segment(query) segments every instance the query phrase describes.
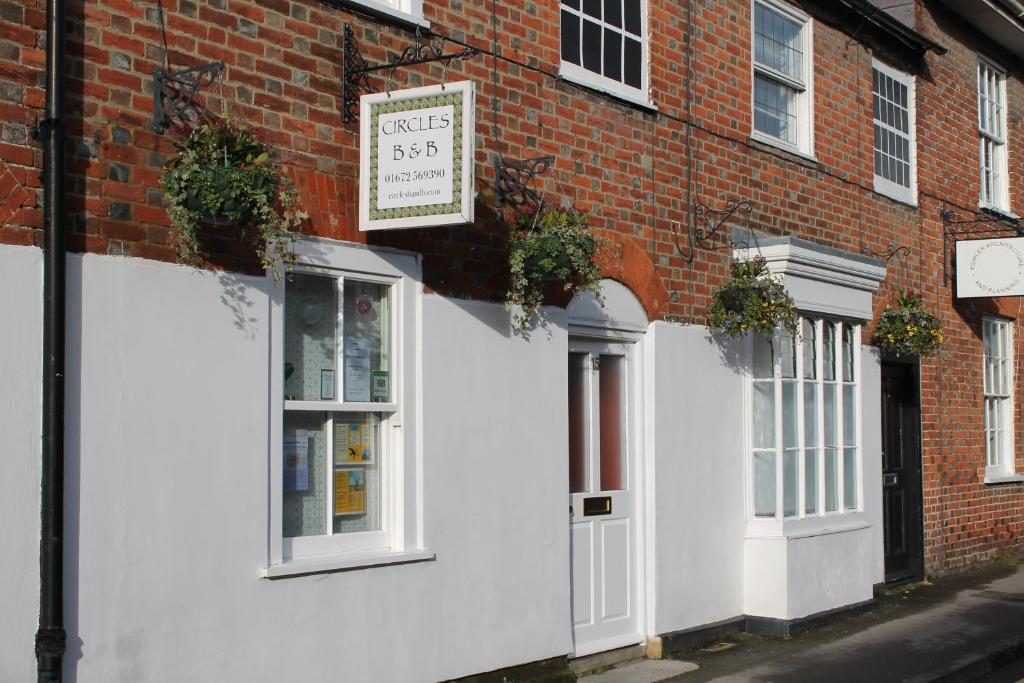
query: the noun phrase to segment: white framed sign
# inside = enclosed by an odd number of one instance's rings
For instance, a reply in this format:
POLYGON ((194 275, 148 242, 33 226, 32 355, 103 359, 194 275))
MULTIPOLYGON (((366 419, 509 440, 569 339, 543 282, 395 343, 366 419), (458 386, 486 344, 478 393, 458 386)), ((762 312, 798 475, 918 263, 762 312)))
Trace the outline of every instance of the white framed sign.
POLYGON ((972 240, 964 240, 956 242, 956 297, 961 298, 1016 296, 1024 296, 1024 237, 972 240))
POLYGON ((472 80, 361 96, 360 105, 360 191, 359 226, 361 231, 461 224, 473 222, 475 115, 475 89, 472 80))

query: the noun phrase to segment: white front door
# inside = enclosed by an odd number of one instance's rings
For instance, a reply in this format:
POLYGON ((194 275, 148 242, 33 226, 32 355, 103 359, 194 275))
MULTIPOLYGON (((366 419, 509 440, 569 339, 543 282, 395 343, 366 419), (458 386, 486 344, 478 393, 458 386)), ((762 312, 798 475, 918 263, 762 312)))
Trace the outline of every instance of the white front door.
POLYGON ((571 574, 574 657, 641 642, 637 614, 636 536, 633 470, 633 414, 634 344, 574 341, 569 346, 569 450, 571 541, 571 574))

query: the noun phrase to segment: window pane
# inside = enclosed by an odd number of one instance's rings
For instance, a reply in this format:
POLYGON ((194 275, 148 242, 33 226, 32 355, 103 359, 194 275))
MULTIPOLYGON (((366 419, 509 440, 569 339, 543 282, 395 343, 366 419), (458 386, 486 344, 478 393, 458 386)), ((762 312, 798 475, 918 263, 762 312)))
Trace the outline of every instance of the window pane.
POLYGON ((754 503, 755 517, 775 517, 775 479, 776 475, 775 464, 775 452, 755 452, 753 456, 754 462, 754 503))
POLYGON ((623 443, 624 431, 622 427, 624 417, 622 408, 623 402, 623 357, 615 355, 601 355, 599 367, 600 419, 600 484, 603 491, 625 489, 625 474, 623 470, 623 443))
POLYGON ((622 81, 621 68, 621 33, 607 28, 604 31, 605 40, 604 49, 604 76, 617 81, 622 81))
POLYGON ((624 82, 631 87, 638 88, 642 88, 642 47, 640 42, 627 37, 624 42, 623 62, 624 64, 624 82))
POLYGON ((583 63, 583 67, 590 71, 600 74, 602 65, 602 52, 601 48, 602 30, 598 24, 584 20, 583 25, 582 51, 583 63))
POLYGON ((825 507, 827 512, 837 511, 838 507, 838 451, 834 448, 825 448, 825 507))
POLYGON ((795 448, 799 446, 799 437, 798 432, 799 414, 797 396, 798 384, 794 382, 782 382, 782 402, 783 448, 795 448))
POLYGON ((582 0, 582 11, 587 15, 599 20, 602 18, 602 0, 582 0))
POLYGON ((796 378, 796 339, 791 335, 782 332, 780 336, 781 368, 781 376, 784 378, 796 378))
POLYGON ((820 445, 818 433, 818 388, 816 384, 804 384, 804 423, 805 445, 809 447, 820 445))
POLYGON ((855 385, 843 385, 843 432, 844 436, 843 441, 844 445, 851 446, 856 445, 856 414, 855 385))
POLYGON ((562 10, 561 15, 561 56, 564 61, 577 65, 580 65, 580 24, 579 17, 573 13, 562 10))
POLYGON ((773 365, 773 346, 769 337, 762 335, 753 335, 753 377, 756 379, 771 378, 774 376, 773 365))
POLYGON ((380 437, 380 423, 378 415, 373 413, 333 413, 333 439, 334 470, 333 493, 333 533, 342 533, 381 530, 381 526, 380 437))
POLYGON ((845 448, 844 453, 844 505, 845 509, 850 510, 856 509, 858 504, 857 497, 857 460, 856 456, 857 450, 854 448, 845 448))
POLYGON ((324 498, 325 491, 323 474, 324 470, 325 453, 323 413, 288 411, 284 413, 283 452, 283 490, 282 523, 284 537, 293 537, 323 535, 325 531, 324 516, 326 506, 324 498))
POLYGON ((758 381, 753 383, 753 448, 775 448, 775 417, 774 404, 775 400, 774 383, 770 381, 758 381))
POLYGON ((759 63, 774 69, 797 80, 802 80, 802 48, 800 40, 801 25, 758 3, 755 7, 755 60, 759 63))
POLYGON ((604 20, 606 23, 616 27, 622 27, 622 11, 621 6, 622 0, 604 0, 604 20))
POLYGON ((336 327, 337 317, 337 280, 333 278, 293 273, 286 284, 285 303, 284 375, 285 379, 285 398, 299 400, 337 400, 336 392, 337 380, 335 376, 337 353, 336 327))
POLYGON ((802 324, 803 364, 803 377, 806 379, 815 379, 817 371, 817 354, 816 335, 817 327, 814 320, 803 319, 802 324))
POLYGON ((642 36, 642 26, 641 15, 642 13, 641 0, 623 0, 625 24, 625 29, 630 33, 638 37, 642 36))
POLYGON ((808 449, 804 453, 805 481, 805 514, 816 514, 818 510, 818 453, 817 449, 812 450, 808 449))
POLYGON ((755 76, 755 130, 796 145, 797 139, 796 92, 786 86, 761 76, 755 76))
POLYGON ((343 312, 344 348, 344 400, 351 401, 390 400, 390 357, 389 341, 390 321, 387 285, 346 279, 344 283, 344 308, 343 312), (386 378, 383 383, 372 381, 382 377, 386 378))
POLYGON ((568 386, 569 462, 570 493, 583 492, 587 490, 586 426, 586 369, 589 356, 584 353, 570 353, 568 359, 568 386))
POLYGON ((823 327, 824 330, 822 354, 823 358, 823 378, 827 381, 833 381, 836 379, 835 358, 835 353, 836 323, 829 321, 825 321, 823 327))
POLYGON ((842 327, 843 333, 843 382, 854 382, 854 331, 851 325, 845 323, 842 327))
POLYGON ((784 516, 789 517, 798 515, 799 485, 799 460, 798 462, 799 451, 795 450, 786 450, 783 454, 784 480, 784 516))
POLYGON ((825 445, 832 446, 837 444, 837 420, 838 416, 837 393, 837 386, 834 384, 825 384, 824 389, 824 441, 825 445))

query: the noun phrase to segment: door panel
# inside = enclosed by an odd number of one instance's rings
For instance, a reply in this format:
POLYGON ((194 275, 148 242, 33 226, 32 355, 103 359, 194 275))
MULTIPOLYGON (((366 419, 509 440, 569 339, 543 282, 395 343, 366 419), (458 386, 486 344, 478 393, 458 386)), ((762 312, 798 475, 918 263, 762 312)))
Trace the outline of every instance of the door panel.
POLYGON ((569 356, 569 462, 574 656, 578 656, 640 642, 636 605, 634 502, 630 473, 632 462, 632 345, 592 342, 572 342, 569 356))
POLYGON ((882 363, 882 436, 884 557, 886 581, 891 582, 920 578, 923 571, 923 534, 921 500, 921 457, 919 433, 920 417, 918 380, 914 366, 892 363, 882 363))

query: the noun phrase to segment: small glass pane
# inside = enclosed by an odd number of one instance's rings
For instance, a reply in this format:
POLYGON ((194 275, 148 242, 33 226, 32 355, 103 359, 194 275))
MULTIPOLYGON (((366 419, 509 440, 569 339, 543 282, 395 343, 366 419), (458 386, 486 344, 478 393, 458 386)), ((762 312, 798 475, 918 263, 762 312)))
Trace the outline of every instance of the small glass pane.
POLYGON ((608 78, 618 81, 622 81, 621 68, 622 64, 621 55, 621 33, 609 28, 604 28, 604 35, 605 40, 604 47, 604 70, 603 75, 608 78))
POLYGON ((589 356, 584 353, 570 352, 568 360, 568 386, 569 458, 569 471, 570 493, 587 492, 586 424, 586 366, 589 356))
POLYGON ((799 385, 795 382, 782 382, 782 395, 783 448, 795 448, 799 446, 799 413, 797 392, 799 385))
POLYGON ((838 478, 838 451, 834 448, 825 448, 825 508, 827 512, 832 512, 838 510, 839 483, 838 478))
POLYGON ((625 489, 625 473, 623 468, 624 438, 623 422, 624 418, 623 407, 623 357, 615 355, 601 355, 599 366, 600 434, 600 482, 602 491, 619 490, 625 489))
POLYGON ((844 451, 844 508, 848 510, 856 509, 858 505, 857 494, 858 496, 857 483, 857 459, 856 455, 857 451, 855 448, 846 448, 844 451))
POLYGON ((332 417, 334 474, 332 485, 334 523, 333 533, 344 533, 381 530, 381 526, 380 431, 379 415, 372 413, 334 413, 332 417))
POLYGON ((774 452, 754 452, 753 456, 754 462, 754 509, 756 517, 775 517, 775 483, 776 473, 774 452))
POLYGON ((621 4, 622 0, 604 0, 604 20, 606 23, 616 27, 621 27, 622 23, 622 13, 621 4))
POLYGON ((783 485, 784 491, 784 517, 790 517, 798 515, 799 495, 799 451, 795 450, 786 450, 783 454, 784 481, 783 485))
POLYGON ((802 320, 803 368, 803 377, 806 379, 815 379, 817 375, 817 354, 816 335, 817 327, 814 321, 806 319, 802 320))
POLYGON ((284 537, 316 536, 325 534, 324 514, 326 509, 324 498, 325 491, 324 480, 325 445, 323 413, 288 411, 284 413, 283 452, 283 489, 282 524, 284 537))
POLYGON ((781 376, 784 378, 796 378, 796 351, 797 349, 795 337, 785 333, 780 334, 781 370, 781 376))
POLYGON ((346 279, 344 283, 344 308, 343 313, 344 327, 344 401, 389 401, 391 389, 389 336, 390 322, 387 285, 346 279))
POLYGON ((582 11, 587 15, 599 20, 602 18, 602 4, 601 0, 582 0, 582 11))
POLYGON ((642 31, 641 27, 642 23, 641 18, 642 11, 641 0, 623 0, 624 7, 625 29, 630 33, 640 38, 642 31))
POLYGON ((770 136, 783 140, 796 145, 798 131, 796 107, 797 92, 784 85, 761 76, 755 76, 755 129, 770 136))
POLYGON ((583 20, 583 26, 582 47, 583 67, 589 71, 600 74, 602 67, 602 29, 600 25, 591 21, 583 20))
POLYGON ((805 483, 805 514, 816 514, 818 510, 818 453, 817 448, 813 450, 809 449, 804 451, 805 483))
POLYGON ((769 337, 762 335, 753 335, 753 378, 758 379, 771 378, 774 376, 773 365, 773 346, 769 337))
POLYGON ((572 64, 580 65, 580 20, 577 14, 561 10, 561 56, 563 60, 572 64))
POLYGON ((836 445, 838 436, 837 431, 838 406, 837 403, 837 386, 834 384, 826 384, 824 387, 824 443, 829 446, 836 445))
POLYGON ((642 73, 643 69, 642 46, 640 42, 627 37, 624 41, 623 50, 623 82, 627 85, 634 88, 642 88, 642 73))
POLYGON ((857 406, 855 396, 855 385, 843 385, 843 441, 844 445, 851 446, 856 445, 856 424, 857 406))
POLYGON ((285 398, 293 400, 336 400, 337 326, 337 280, 330 277, 294 273, 290 277, 285 291, 284 387, 285 398))
POLYGON ((753 448, 775 448, 775 400, 774 383, 770 381, 755 381, 753 385, 753 448))
POLYGON ((823 359, 823 378, 827 381, 833 381, 836 379, 835 364, 835 355, 836 323, 829 321, 825 321, 823 325, 824 329, 822 355, 823 359))
POLYGON ((818 387, 814 384, 804 384, 804 431, 805 445, 809 447, 820 445, 818 434, 818 387))
POLYGON ((854 337, 852 325, 847 324, 842 325, 843 333, 843 382, 854 382, 854 337))

